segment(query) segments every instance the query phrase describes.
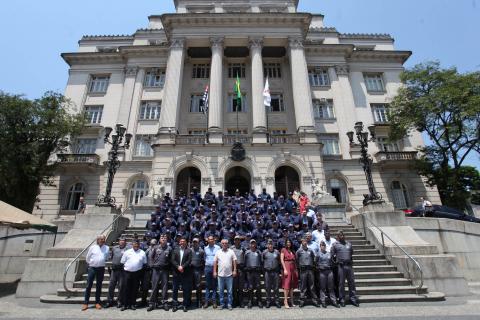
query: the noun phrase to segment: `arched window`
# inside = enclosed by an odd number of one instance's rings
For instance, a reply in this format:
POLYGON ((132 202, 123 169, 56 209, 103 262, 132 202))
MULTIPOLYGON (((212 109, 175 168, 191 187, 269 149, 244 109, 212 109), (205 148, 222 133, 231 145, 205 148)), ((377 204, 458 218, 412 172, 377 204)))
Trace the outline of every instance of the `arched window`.
POLYGON ((77 210, 79 205, 80 197, 83 197, 85 193, 85 188, 83 183, 78 182, 71 186, 68 191, 65 205, 65 209, 68 210, 77 210))
POLYGON ((147 182, 143 180, 136 180, 132 185, 130 189, 129 204, 132 205, 137 205, 143 197, 148 195, 149 188, 147 182))
POLYGON ((328 183, 328 188, 331 195, 336 198, 338 203, 343 203, 341 204, 347 203, 347 190, 346 183, 342 180, 334 178, 335 179, 330 179, 328 183))
POLYGON ((398 181, 393 181, 391 185, 392 197, 393 203, 395 208, 398 209, 404 209, 408 208, 409 204, 409 200, 408 193, 407 189, 405 185, 398 181))
POLYGON ((291 167, 287 166, 282 166, 277 168, 275 172, 275 184, 276 192, 280 195, 284 195, 286 198, 290 192, 294 192, 296 190, 300 190, 300 178, 296 170, 291 167))

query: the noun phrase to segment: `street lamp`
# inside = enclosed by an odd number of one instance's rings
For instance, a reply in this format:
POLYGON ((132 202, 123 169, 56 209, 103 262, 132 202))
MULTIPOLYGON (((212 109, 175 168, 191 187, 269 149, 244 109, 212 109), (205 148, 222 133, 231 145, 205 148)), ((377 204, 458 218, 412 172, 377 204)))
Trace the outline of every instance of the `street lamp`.
POLYGON ((361 154, 360 163, 361 163, 366 176, 366 178, 369 190, 369 194, 364 194, 364 198, 363 203, 365 205, 376 202, 383 202, 381 194, 376 191, 373 181, 372 174, 372 166, 373 162, 372 158, 368 153, 368 143, 376 140, 375 130, 375 126, 369 126, 368 131, 364 131, 364 126, 362 122, 357 122, 354 127, 355 132, 351 131, 346 133, 351 144, 354 144, 354 135, 356 135, 358 142, 356 145, 360 146, 361 150, 361 154))
POLYGON ((115 198, 111 196, 113 181, 116 172, 120 166, 120 162, 118 156, 119 149, 129 149, 132 135, 128 133, 126 135, 126 128, 120 124, 115 125, 115 133, 117 134, 111 135, 113 129, 110 127, 106 127, 105 130, 104 140, 105 144, 110 144, 112 147, 108 154, 108 160, 106 163, 108 171, 108 177, 106 189, 105 195, 99 195, 96 206, 115 206, 115 198), (122 142, 124 142, 122 146, 122 142))

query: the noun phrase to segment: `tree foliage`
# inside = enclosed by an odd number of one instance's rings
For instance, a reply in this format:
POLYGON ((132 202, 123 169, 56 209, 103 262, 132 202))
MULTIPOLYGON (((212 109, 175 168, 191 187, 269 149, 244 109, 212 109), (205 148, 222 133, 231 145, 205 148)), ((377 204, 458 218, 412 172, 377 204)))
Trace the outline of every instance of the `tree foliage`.
POLYGON ((429 184, 438 186, 444 203, 461 209, 465 209, 467 197, 464 191, 469 189, 465 184, 464 175, 470 169, 465 169, 463 165, 468 156, 473 153, 480 154, 480 72, 474 72, 461 74, 454 68, 442 69, 437 61, 418 65, 402 74, 401 79, 404 85, 392 102, 389 114, 391 125, 390 140, 397 140, 409 134, 413 129, 426 134, 431 142, 425 147, 419 150, 422 154, 418 167, 419 171, 428 178, 429 184))
POLYGON ((0 92, 0 126, 1 130, 0 139, 0 199, 27 212, 32 212, 39 190, 40 184, 51 184, 51 178, 54 173, 56 164, 49 160, 51 155, 64 149, 68 144, 68 138, 78 135, 81 131, 84 124, 84 115, 72 113, 72 106, 62 94, 47 92, 41 99, 31 100, 19 95, 12 95, 0 92))

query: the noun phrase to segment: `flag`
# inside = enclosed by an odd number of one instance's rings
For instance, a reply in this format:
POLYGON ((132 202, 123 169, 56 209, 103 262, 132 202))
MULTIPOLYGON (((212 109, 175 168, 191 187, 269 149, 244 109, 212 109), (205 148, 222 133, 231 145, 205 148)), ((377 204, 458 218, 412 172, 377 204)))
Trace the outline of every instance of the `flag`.
POLYGON ((263 94, 264 98, 264 105, 270 107, 271 107, 271 96, 269 86, 268 77, 267 77, 263 94))
POLYGON ((203 101, 203 105, 201 109, 201 111, 205 114, 209 113, 208 112, 209 104, 209 86, 207 85, 205 89, 205 91, 202 99, 203 101))
POLYGON ((238 103, 241 103, 242 97, 242 95, 240 85, 240 80, 237 73, 237 77, 234 86, 234 94, 236 95, 238 103))

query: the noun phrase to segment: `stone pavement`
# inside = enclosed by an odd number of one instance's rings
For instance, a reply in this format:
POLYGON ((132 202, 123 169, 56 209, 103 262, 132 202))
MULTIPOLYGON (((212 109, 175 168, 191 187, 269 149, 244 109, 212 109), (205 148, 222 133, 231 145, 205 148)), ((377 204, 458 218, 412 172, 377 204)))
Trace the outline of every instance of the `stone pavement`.
POLYGON ((268 320, 295 319, 360 319, 364 320, 371 319, 433 319, 437 320, 449 319, 476 320, 480 319, 480 296, 477 292, 471 296, 459 298, 450 298, 443 302, 421 303, 390 303, 366 304, 358 308, 350 306, 338 310, 332 307, 325 309, 320 309, 312 307, 306 307, 302 309, 296 308, 288 310, 272 308, 268 309, 235 309, 231 311, 223 311, 210 309, 206 310, 193 310, 185 313, 180 310, 175 313, 158 310, 148 313, 143 309, 133 311, 129 310, 121 312, 117 308, 100 310, 90 309, 84 312, 80 311, 80 305, 62 305, 42 304, 36 299, 17 299, 12 295, 0 297, 0 319, 67 319, 71 320, 82 319, 173 319, 189 320, 206 319, 212 320, 221 319, 249 320, 256 319, 268 320))

